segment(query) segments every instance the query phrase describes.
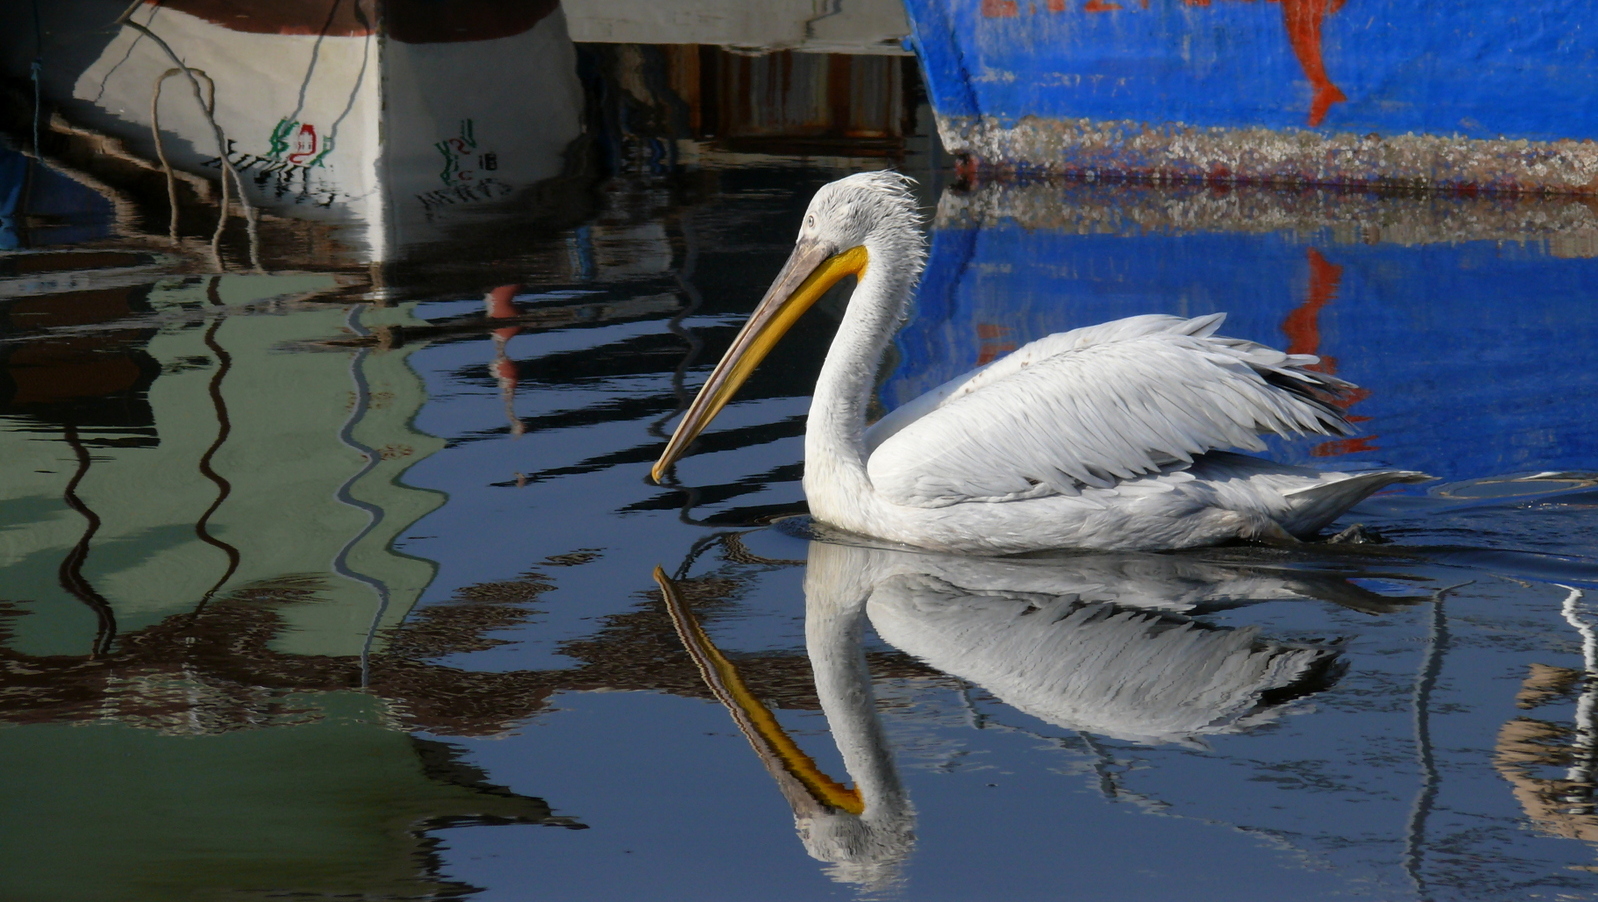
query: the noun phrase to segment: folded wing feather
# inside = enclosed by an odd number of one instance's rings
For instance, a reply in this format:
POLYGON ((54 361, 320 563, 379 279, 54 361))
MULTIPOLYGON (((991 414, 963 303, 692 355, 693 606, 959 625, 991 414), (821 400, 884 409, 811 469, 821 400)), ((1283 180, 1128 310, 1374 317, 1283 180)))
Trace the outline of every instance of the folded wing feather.
POLYGON ((1150 314, 1048 336, 914 400, 876 425, 868 436, 868 473, 877 491, 898 504, 933 507, 980 499, 998 500, 1049 493, 1076 494, 1084 486, 1107 487, 1216 449, 1264 450, 1259 434, 1347 434, 1352 428, 1329 400, 1350 386, 1341 379, 1304 369, 1318 358, 1283 353, 1260 344, 1213 335, 1222 314, 1193 319, 1150 314))

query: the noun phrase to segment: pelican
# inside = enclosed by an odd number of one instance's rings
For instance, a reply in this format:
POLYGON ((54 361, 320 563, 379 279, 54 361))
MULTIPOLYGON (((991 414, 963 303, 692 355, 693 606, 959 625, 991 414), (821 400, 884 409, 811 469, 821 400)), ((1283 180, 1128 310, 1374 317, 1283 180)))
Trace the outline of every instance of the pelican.
POLYGON ((1319 360, 1216 334, 1225 316, 1140 315, 1043 337, 905 404, 867 429, 866 415, 881 354, 906 316, 924 264, 925 245, 908 177, 885 171, 856 174, 825 185, 813 198, 788 261, 682 418, 651 474, 658 481, 732 397, 783 333, 828 289, 848 275, 858 280, 816 384, 806 430, 804 488, 814 518, 850 532, 940 552, 1001 555, 1051 549, 1155 550, 1194 547, 1234 540, 1294 541, 1314 536, 1347 509, 1386 485, 1428 479, 1414 471, 1323 472, 1233 453, 1227 449, 1265 450, 1260 435, 1348 435, 1353 429, 1333 401, 1353 386, 1339 378, 1307 369, 1319 360))

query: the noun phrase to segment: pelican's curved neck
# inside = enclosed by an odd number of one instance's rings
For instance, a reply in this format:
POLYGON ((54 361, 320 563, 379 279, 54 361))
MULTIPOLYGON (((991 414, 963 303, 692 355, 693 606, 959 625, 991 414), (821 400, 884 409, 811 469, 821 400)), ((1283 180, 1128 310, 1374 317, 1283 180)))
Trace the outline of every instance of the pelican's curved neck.
POLYGON ((919 234, 910 226, 904 234, 893 233, 866 241, 868 264, 850 299, 819 376, 812 401, 806 435, 805 488, 812 512, 826 520, 828 511, 861 498, 871 489, 866 473, 865 424, 876 375, 885 348, 905 318, 922 268, 919 234))
POLYGON ((870 573, 863 550, 812 542, 805 582, 807 647, 819 700, 842 759, 864 805, 863 819, 870 821, 892 821, 907 815, 908 805, 875 704, 869 669, 862 643, 870 573))

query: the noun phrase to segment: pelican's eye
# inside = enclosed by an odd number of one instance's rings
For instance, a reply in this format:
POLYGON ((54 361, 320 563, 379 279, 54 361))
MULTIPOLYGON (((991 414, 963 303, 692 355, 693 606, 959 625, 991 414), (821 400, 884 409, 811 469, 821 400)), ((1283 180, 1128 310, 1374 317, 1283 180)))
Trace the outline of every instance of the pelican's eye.
POLYGON ((805 221, 805 228, 808 230, 814 230, 816 227, 816 219, 814 214, 808 214, 805 221))

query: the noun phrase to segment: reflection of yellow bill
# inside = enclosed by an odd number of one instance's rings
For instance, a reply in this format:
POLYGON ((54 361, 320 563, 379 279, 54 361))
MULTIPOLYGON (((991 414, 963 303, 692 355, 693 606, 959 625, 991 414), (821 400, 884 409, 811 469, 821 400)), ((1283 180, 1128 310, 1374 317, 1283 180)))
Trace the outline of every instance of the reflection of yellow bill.
POLYGON ((800 783, 815 801, 829 808, 859 815, 864 809, 858 790, 845 787, 821 772, 814 762, 786 733, 770 712, 749 690, 734 665, 719 652, 688 609, 674 581, 657 565, 653 575, 660 588, 674 626, 684 646, 714 695, 729 711, 734 721, 756 752, 774 773, 776 767, 800 783))

